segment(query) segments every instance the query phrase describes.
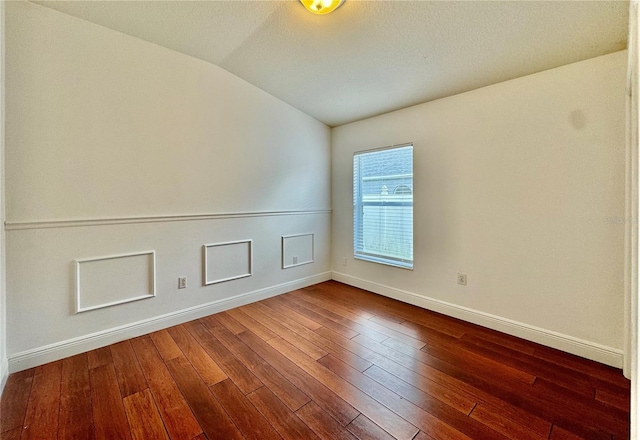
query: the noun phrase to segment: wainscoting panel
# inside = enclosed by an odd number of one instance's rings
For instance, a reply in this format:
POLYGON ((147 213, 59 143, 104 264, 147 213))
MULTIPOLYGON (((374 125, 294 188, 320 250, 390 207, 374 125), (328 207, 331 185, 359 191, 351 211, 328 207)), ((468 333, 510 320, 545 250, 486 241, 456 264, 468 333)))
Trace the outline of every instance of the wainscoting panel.
POLYGON ((155 296, 155 251, 145 251, 143 252, 123 254, 85 259, 75 260, 76 274, 76 283, 75 287, 76 299, 76 313, 88 311, 148 298, 155 296))
POLYGON ((314 233, 307 233, 305 234, 300 234, 284 236, 282 238, 282 268, 284 269, 311 263, 314 262, 314 233))
POLYGON ((203 256, 204 276, 203 283, 207 285, 248 277, 252 275, 252 240, 241 240, 229 242, 203 245, 203 256))
MULTIPOLYGON (((155 221, 118 224, 11 230, 7 234, 7 273, 7 319, 7 354, 11 372, 27 368, 133 337, 329 279, 330 275, 330 213, 315 213, 308 214, 272 215, 173 221, 155 221), (77 313, 76 282, 76 259, 111 256, 131 251, 152 250, 155 254, 155 296, 152 300, 138 301, 77 313), (312 231, 315 235, 315 262, 290 270, 282 270, 281 239, 293 231, 312 231), (181 277, 188 277, 187 287, 179 290, 177 280, 181 277), (224 279, 243 275, 247 277, 227 282, 218 282, 224 279), (203 256, 204 243, 215 245, 207 248, 207 256, 203 256), (206 269, 208 281, 217 283, 206 285, 203 281, 206 269), (223 245, 243 238, 243 243, 223 245), (203 261, 205 257, 208 263, 205 269, 203 261)), ((80 262, 80 308, 153 294, 150 281, 143 285, 142 273, 150 280, 152 268, 151 255, 117 258, 111 261, 80 262), (122 279, 129 280, 99 295, 90 295, 88 288, 95 284, 115 283, 122 279), (120 296, 107 296, 118 292, 120 296)))

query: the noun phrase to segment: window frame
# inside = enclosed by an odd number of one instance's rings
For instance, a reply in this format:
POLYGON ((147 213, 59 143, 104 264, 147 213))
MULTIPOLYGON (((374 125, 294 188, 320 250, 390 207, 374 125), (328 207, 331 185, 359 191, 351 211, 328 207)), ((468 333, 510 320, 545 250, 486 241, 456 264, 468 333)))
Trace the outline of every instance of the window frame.
MULTIPOLYGON (((412 248, 414 241, 414 210, 415 202, 414 197, 415 188, 413 184, 414 174, 414 144, 411 142, 378 148, 357 151, 353 153, 352 170, 352 185, 353 229, 353 253, 354 259, 376 263, 408 270, 413 270, 415 257, 410 260, 386 255, 381 255, 376 253, 358 252, 358 247, 357 243, 358 237, 357 233, 358 229, 363 233, 363 218, 364 210, 361 215, 356 216, 356 211, 359 207, 363 210, 366 205, 372 203, 377 206, 385 206, 374 202, 364 202, 361 188, 360 187, 356 197, 355 166, 356 156, 381 151, 411 147, 411 180, 412 184, 411 193, 411 205, 412 209, 411 218, 412 223, 411 232, 411 242, 412 248), (357 196, 361 199, 359 201, 355 200, 357 196)), ((362 177, 358 178, 361 186, 362 177)))

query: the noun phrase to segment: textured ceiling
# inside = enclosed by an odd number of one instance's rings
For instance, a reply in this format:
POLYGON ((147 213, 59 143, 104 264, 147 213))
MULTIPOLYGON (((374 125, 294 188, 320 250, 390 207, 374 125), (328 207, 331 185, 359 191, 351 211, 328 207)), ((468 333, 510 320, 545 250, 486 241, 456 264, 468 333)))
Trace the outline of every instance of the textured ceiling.
POLYGON ((37 3, 201 59, 218 65, 330 126, 334 126, 619 50, 626 48, 629 3, 625 1, 464 1, 367 1, 347 0, 341 8, 327 16, 316 16, 306 11, 298 1, 41 1, 37 3))

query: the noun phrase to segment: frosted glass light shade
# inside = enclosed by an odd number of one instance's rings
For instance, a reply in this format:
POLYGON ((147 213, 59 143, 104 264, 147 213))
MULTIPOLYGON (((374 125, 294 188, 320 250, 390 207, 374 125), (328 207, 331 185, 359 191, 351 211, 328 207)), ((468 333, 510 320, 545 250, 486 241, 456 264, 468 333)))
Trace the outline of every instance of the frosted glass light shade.
POLYGON ((300 0, 307 10, 315 14, 322 15, 328 14, 335 10, 343 4, 344 0, 300 0))

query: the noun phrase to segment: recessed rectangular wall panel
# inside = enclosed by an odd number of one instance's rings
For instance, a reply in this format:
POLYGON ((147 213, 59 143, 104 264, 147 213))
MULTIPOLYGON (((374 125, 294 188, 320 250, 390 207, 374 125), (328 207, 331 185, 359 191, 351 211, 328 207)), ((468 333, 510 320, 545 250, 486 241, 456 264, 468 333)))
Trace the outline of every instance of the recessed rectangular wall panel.
POLYGON ((75 260, 76 272, 75 286, 76 302, 76 313, 88 311, 111 306, 153 297, 155 296, 155 251, 145 251, 141 252, 75 260))
POLYGON ((284 236, 282 238, 282 268, 284 269, 311 263, 314 263, 314 234, 310 233, 300 234, 284 236))
POLYGON ((252 274, 252 240, 241 240, 237 241, 203 245, 204 284, 208 285, 251 276, 252 274))

